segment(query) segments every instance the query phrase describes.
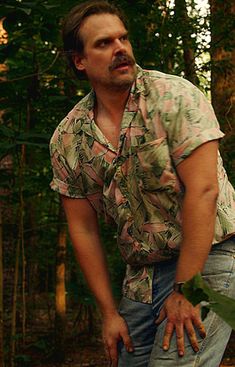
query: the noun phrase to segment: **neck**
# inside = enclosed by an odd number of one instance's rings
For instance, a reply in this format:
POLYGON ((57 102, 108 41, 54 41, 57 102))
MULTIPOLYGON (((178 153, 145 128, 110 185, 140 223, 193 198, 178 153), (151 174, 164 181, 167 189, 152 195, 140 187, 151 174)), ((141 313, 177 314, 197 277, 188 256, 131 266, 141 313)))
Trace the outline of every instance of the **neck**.
POLYGON ((124 91, 116 91, 112 90, 112 91, 106 89, 104 90, 99 90, 95 89, 96 97, 96 103, 97 101, 96 107, 97 113, 104 113, 107 115, 105 116, 115 117, 122 116, 125 108, 126 103, 128 99, 130 91, 130 88, 124 91))

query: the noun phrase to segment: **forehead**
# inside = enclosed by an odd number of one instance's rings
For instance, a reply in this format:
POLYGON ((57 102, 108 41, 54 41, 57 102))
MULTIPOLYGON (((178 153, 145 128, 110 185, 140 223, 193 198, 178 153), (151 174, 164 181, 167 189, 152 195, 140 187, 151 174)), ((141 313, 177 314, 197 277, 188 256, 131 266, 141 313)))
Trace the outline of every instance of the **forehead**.
POLYGON ((115 37, 122 33, 126 32, 126 28, 118 16, 110 14, 98 14, 92 15, 86 18, 83 22, 80 28, 80 35, 85 45, 92 43, 101 38, 110 37, 115 37))

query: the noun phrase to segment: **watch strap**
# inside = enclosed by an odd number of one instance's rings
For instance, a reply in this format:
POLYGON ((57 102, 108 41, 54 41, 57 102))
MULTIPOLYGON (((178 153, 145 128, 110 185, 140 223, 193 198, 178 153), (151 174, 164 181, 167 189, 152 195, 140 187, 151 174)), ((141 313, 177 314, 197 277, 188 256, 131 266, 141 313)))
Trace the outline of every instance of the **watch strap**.
POLYGON ((183 294, 183 289, 182 289, 184 284, 186 283, 184 282, 175 282, 173 285, 173 290, 178 293, 183 294))

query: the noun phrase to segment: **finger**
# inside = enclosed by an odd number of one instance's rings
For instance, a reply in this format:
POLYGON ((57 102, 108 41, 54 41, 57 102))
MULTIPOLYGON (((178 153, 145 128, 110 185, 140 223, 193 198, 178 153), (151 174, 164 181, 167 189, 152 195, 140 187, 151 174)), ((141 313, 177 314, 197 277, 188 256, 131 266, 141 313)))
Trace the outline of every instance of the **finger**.
POLYGON ((166 317, 166 313, 164 308, 162 308, 158 317, 155 321, 155 322, 158 326, 166 317))
POLYGON ((185 351, 184 340, 184 327, 182 323, 178 323, 175 328, 176 334, 176 342, 178 351, 178 355, 181 357, 183 356, 185 351))
POLYGON ((134 351, 134 349, 132 341, 129 335, 130 334, 125 334, 123 335, 122 336, 123 342, 127 351, 128 352, 130 353, 134 351))
POLYGON ((104 349, 106 357, 110 360, 111 360, 110 353, 109 355, 109 350, 106 344, 104 344, 104 349))
POLYGON ((204 339, 206 336, 206 332, 205 327, 201 320, 199 319, 195 319, 197 318, 193 319, 193 323, 197 329, 199 333, 199 335, 202 336, 200 337, 204 339))
POLYGON ((185 322, 185 327, 187 334, 189 338, 190 343, 194 351, 197 352, 199 351, 199 347, 197 338, 194 327, 190 319, 185 322))
POLYGON ((108 348, 111 364, 112 367, 117 367, 118 359, 117 346, 116 344, 112 344, 108 346, 108 348))
POLYGON ((200 304, 197 308, 196 306, 197 311, 197 315, 193 318, 193 323, 197 329, 199 333, 200 336, 204 339, 206 336, 206 330, 204 325, 202 321, 201 322, 200 311, 200 304))
POLYGON ((109 350, 107 341, 105 337, 104 336, 103 334, 103 344, 105 353, 108 359, 109 358, 110 360, 109 350))
POLYGON ((167 351, 169 349, 170 343, 173 333, 174 329, 174 325, 170 322, 167 322, 163 338, 163 350, 167 351))
POLYGON ((200 336, 204 339, 206 336, 206 332, 205 327, 202 323, 198 326, 194 325, 196 326, 200 336))

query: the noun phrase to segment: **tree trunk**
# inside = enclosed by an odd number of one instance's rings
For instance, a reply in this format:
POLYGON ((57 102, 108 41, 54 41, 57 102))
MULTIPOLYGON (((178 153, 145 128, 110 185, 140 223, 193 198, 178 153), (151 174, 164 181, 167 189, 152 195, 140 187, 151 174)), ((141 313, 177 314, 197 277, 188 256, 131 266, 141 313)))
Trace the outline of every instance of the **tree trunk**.
POLYGON ((211 71, 211 87, 212 103, 219 121, 226 136, 223 140, 223 153, 227 169, 233 177, 235 183, 235 156, 234 152, 235 140, 235 57, 235 32, 233 24, 234 24, 235 12, 235 4, 233 0, 228 0, 224 1, 220 0, 210 0, 211 16, 211 71))
POLYGON ((65 267, 66 253, 66 249, 67 229, 64 211, 61 203, 60 202, 59 215, 58 240, 57 250, 57 254, 56 256, 57 260, 56 267, 56 295, 55 299, 56 303, 55 308, 56 308, 55 327, 55 354, 57 361, 63 362, 65 356, 65 350, 64 345, 66 330, 65 331, 66 321, 66 300, 65 277, 65 273, 66 265, 65 267))
POLYGON ((179 27, 180 31, 180 36, 182 37, 183 47, 184 66, 185 78, 192 82, 193 84, 198 85, 199 83, 196 72, 195 59, 195 55, 191 35, 192 31, 189 17, 187 11, 186 0, 175 0, 175 14, 177 23, 181 26, 179 27))
POLYGON ((25 162, 25 145, 22 145, 21 150, 20 170, 19 175, 19 190, 20 196, 19 200, 20 204, 19 213, 19 235, 21 246, 22 271, 22 287, 21 285, 22 291, 22 336, 23 346, 25 345, 26 327, 26 297, 25 293, 26 285, 26 263, 25 252, 24 229, 24 214, 25 206, 23 194, 24 184, 23 178, 24 174, 25 162))
POLYGON ((3 347, 4 337, 4 326, 3 317, 4 313, 3 298, 3 240, 2 221, 2 208, 0 203, 0 367, 4 367, 4 351, 3 347))
MULTIPOLYGON (((4 268, 3 254, 4 252, 3 223, 3 218, 6 213, 6 208, 1 200, 0 202, 0 367, 4 367, 5 363, 4 362, 4 356, 5 358, 4 351, 4 297, 3 290, 4 268)), ((12 168, 12 159, 8 156, 0 161, 0 172, 7 172, 9 168, 12 168)), ((3 27, 3 18, 0 21, 0 45, 8 43, 8 37, 7 33, 3 27)), ((4 189, 0 188, 0 195, 7 197, 9 194, 9 190, 4 189)), ((8 69, 6 64, 0 64, 0 72, 6 72, 8 69)), ((0 110, 0 123, 2 123, 1 119, 4 113, 4 110, 0 110)), ((5 76, 0 79, 5 79, 5 76)))
POLYGON ((18 224, 19 222, 18 237, 15 258, 15 266, 14 289, 13 295, 12 314, 12 318, 11 341, 11 346, 10 367, 14 367, 15 365, 16 342, 17 326, 17 309, 18 287, 19 279, 20 261, 20 257, 22 261, 22 311, 22 337, 23 345, 25 344, 26 326, 26 312, 25 289, 25 265, 24 242, 24 209, 23 186, 23 180, 25 157, 25 147, 26 146, 22 145, 20 160, 19 165, 19 197, 18 224))
POLYGON ((19 271, 19 265, 20 249, 21 241, 19 236, 17 243, 15 258, 15 266, 14 287, 13 293, 12 308, 12 315, 11 322, 12 320, 11 331, 11 338, 10 359, 10 367, 14 367, 15 366, 15 362, 16 342, 16 325, 17 305, 17 293, 18 289, 19 271))
POLYGON ((235 31, 233 27, 233 23, 235 15, 235 4, 233 0, 222 1, 220 0, 210 0, 211 12, 211 61, 212 65, 211 76, 211 82, 212 102, 218 118, 223 125, 223 128, 228 132, 234 129, 235 107, 234 103, 235 81, 235 31))

